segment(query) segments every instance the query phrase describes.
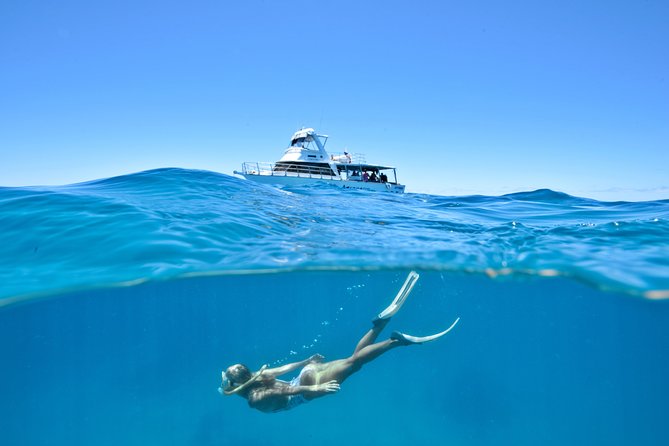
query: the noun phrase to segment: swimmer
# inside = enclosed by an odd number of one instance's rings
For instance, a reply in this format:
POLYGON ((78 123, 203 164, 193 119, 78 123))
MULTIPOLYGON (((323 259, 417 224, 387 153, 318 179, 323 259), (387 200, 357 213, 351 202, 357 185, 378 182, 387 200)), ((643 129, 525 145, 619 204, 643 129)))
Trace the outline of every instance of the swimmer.
POLYGON ((268 413, 277 412, 291 409, 314 399, 340 391, 340 385, 350 376, 361 369, 363 365, 375 359, 384 353, 396 347, 420 344, 435 340, 449 332, 459 322, 458 317, 448 329, 436 334, 422 337, 413 336, 396 331, 392 333, 389 339, 375 343, 379 334, 402 306, 419 277, 417 273, 412 271, 392 303, 372 320, 373 327, 360 339, 351 357, 323 363, 323 356, 316 354, 305 360, 273 368, 264 365, 255 373, 243 364, 236 364, 229 367, 222 373, 222 383, 219 391, 224 395, 238 395, 248 400, 249 407, 268 413), (277 377, 300 369, 300 373, 289 382, 277 379, 277 377))

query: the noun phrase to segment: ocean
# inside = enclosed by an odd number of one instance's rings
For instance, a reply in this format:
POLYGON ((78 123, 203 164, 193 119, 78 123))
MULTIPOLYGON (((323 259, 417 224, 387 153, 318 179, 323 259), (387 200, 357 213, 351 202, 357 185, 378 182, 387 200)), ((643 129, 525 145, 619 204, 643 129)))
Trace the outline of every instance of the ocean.
POLYGON ((325 184, 310 187, 272 188, 218 173, 178 169, 162 169, 67 186, 0 188, 0 440, 3 445, 321 445, 593 445, 669 445, 669 428, 664 424, 669 398, 669 202, 601 202, 544 189, 495 197, 481 196, 449 197, 409 193, 402 195, 338 189, 325 184), (421 275, 409 298, 378 340, 386 339, 394 329, 420 336, 439 332, 461 317, 453 331, 434 342, 392 349, 343 382, 340 392, 284 412, 267 414, 252 410, 240 396, 220 396, 221 371, 238 361, 254 368, 287 364, 320 353, 328 360, 348 357, 377 314, 388 305, 412 269, 421 275))

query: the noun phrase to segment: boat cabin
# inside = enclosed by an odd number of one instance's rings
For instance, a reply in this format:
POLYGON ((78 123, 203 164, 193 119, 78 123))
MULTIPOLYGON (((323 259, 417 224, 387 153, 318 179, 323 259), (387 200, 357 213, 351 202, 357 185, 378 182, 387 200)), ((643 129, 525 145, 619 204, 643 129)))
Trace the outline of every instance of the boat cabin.
POLYGON ((333 169, 328 155, 324 148, 327 141, 328 136, 316 134, 314 130, 310 128, 297 131, 291 138, 290 145, 285 151, 283 157, 274 164, 273 172, 287 172, 309 174, 316 175, 337 176, 337 172, 333 169))

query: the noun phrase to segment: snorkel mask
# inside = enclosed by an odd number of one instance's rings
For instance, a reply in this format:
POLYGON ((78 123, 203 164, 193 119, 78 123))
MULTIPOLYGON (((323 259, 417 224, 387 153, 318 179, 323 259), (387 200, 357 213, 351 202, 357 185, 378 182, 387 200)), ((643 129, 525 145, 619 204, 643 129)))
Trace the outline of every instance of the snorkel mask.
POLYGON ((232 377, 227 376, 225 371, 222 372, 222 380, 221 387, 219 387, 219 392, 223 395, 232 395, 246 390, 262 377, 263 371, 269 366, 263 365, 257 373, 251 373, 246 366, 240 365, 245 371, 244 375, 248 375, 248 377, 242 381, 238 379, 237 372, 231 373, 232 377))
POLYGON ((229 379, 224 370, 221 374, 222 378, 222 381, 220 387, 218 388, 218 392, 222 395, 224 395, 224 389, 229 388, 231 384, 229 379))

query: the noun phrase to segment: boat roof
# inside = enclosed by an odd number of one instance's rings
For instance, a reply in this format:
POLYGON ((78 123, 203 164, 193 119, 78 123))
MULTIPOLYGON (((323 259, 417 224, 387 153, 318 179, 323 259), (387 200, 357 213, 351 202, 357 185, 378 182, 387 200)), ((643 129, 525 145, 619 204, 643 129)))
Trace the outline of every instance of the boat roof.
POLYGON ((303 128, 295 132, 291 138, 291 141, 300 138, 304 138, 310 135, 313 135, 325 138, 327 139, 329 135, 325 135, 317 134, 313 128, 303 128))

